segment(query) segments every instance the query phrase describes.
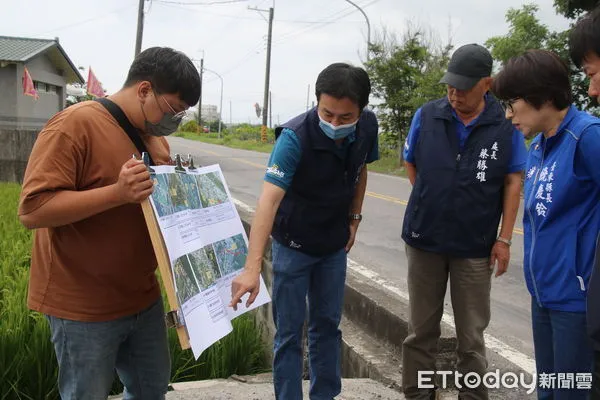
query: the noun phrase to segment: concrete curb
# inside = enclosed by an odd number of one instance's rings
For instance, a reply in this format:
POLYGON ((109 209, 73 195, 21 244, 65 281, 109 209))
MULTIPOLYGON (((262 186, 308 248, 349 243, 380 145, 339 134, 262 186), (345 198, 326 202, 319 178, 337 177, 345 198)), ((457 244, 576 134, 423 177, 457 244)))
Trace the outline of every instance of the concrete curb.
MULTIPOLYGON (((346 281, 343 318, 340 329, 342 330, 342 373, 345 378, 368 378, 378 381, 401 393, 401 355, 402 343, 407 335, 409 315, 408 305, 406 301, 397 297, 367 278, 349 269, 346 281)), ((456 363, 456 336, 454 328, 442 322, 438 356, 435 364, 438 370, 454 371, 456 363)), ((275 329, 272 319, 271 306, 259 308, 254 315, 263 332, 264 340, 272 342, 275 329)), ((488 358, 490 369, 499 369, 504 372, 524 372, 521 368, 492 351, 488 350, 488 358)), ((534 398, 520 389, 500 389, 490 392, 490 399, 519 399, 534 398)), ((272 281, 272 270, 270 248, 270 244, 263 261, 263 278, 270 289, 272 281)), ((248 233, 254 215, 253 210, 242 204, 237 204, 238 212, 248 233)), ((441 393, 441 399, 453 395, 452 389, 441 393)))
MULTIPOLYGON (((223 379, 189 382, 173 384, 173 391, 169 391, 166 395, 166 400, 193 400, 197 399, 210 400, 256 400, 275 399, 273 388, 272 377, 269 373, 253 376, 237 376, 227 379, 223 379)), ((405 398, 393 390, 386 387, 380 383, 369 379, 345 379, 342 383, 342 392, 336 399, 341 400, 398 400, 405 398)), ((304 380, 303 385, 304 398, 309 398, 309 382, 304 380)), ((109 397, 112 400, 122 400, 122 395, 109 397)))
MULTIPOLYGON (((377 339, 382 340, 400 350, 403 342, 408 333, 408 327, 409 313, 408 304, 392 296, 383 289, 376 286, 365 278, 349 270, 347 274, 345 296, 344 312, 345 316, 377 339)), ((455 330, 442 323, 442 332, 439 343, 439 354, 438 367, 444 367, 454 366, 455 360, 454 351, 456 347, 455 330)))

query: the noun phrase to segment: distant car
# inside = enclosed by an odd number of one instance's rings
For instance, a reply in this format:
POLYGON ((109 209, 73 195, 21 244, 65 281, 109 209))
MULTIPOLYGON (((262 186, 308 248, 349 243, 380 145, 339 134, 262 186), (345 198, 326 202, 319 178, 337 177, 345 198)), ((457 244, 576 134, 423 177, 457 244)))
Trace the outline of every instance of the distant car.
POLYGON ((203 131, 204 133, 208 133, 210 132, 209 127, 205 126, 203 127, 203 131))

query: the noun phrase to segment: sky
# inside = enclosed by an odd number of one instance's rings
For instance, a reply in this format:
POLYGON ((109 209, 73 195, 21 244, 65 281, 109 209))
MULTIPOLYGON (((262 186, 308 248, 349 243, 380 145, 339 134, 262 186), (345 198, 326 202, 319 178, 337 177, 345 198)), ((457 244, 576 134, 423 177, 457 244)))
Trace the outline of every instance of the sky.
MULTIPOLYGON (((146 0, 142 49, 154 46, 168 46, 184 52, 194 60, 204 59, 202 104, 220 105, 221 81, 211 70, 223 77, 223 122, 259 124, 253 104, 263 104, 268 24, 268 12, 252 11, 274 7, 274 15, 270 86, 272 101, 272 124, 279 124, 305 111, 308 103, 315 101, 314 86, 318 73, 332 62, 347 62, 360 66, 364 60, 367 40, 367 24, 364 16, 345 0, 146 0)), ((0 35, 39 38, 59 38, 61 45, 76 66, 84 67, 83 75, 86 79, 89 65, 110 95, 121 88, 134 55, 137 20, 138 0, 0 0, 0 35)), ((409 26, 419 26, 431 31, 443 45, 451 40, 455 47, 472 42, 483 44, 489 37, 507 34, 508 28, 504 15, 509 7, 521 7, 525 2, 516 0, 352 0, 366 13, 370 23, 372 41, 384 30, 401 36, 409 26)), ((538 18, 552 30, 568 29, 568 21, 555 13, 551 0, 534 0, 539 6, 538 18)))

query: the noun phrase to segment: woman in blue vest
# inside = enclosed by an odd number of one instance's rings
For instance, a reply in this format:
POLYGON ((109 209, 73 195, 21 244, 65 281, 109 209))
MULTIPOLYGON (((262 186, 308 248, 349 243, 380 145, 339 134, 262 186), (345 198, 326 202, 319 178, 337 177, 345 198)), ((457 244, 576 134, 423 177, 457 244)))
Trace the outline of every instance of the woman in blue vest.
POLYGON ((507 118, 529 138, 535 136, 530 145, 524 187, 524 270, 526 283, 532 297, 532 321, 536 363, 538 375, 538 399, 587 399, 591 385, 593 351, 586 332, 586 300, 588 284, 594 262, 595 248, 600 226, 600 120, 578 110, 573 105, 568 66, 554 53, 542 50, 530 50, 522 55, 511 59, 495 79, 492 89, 496 96, 505 102, 507 118))

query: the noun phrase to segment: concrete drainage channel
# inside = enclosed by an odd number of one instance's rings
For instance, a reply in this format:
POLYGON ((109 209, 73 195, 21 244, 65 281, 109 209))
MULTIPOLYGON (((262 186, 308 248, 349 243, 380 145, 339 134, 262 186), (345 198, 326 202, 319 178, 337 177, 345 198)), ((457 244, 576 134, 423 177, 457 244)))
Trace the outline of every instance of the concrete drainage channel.
MULTIPOLYGON (((407 335, 408 327, 408 303, 366 277, 349 268, 346 282, 344 311, 341 329, 343 334, 342 353, 342 373, 344 378, 356 379, 367 378, 380 382, 397 391, 399 398, 404 398, 401 394, 401 345, 407 335)), ((442 323, 438 357, 436 363, 437 371, 454 371, 456 363, 455 349, 456 345, 455 330, 447 324, 442 323)), ((488 349, 489 371, 499 370, 503 373, 511 372, 518 375, 525 372, 517 365, 488 349)), ((272 343, 274 331, 271 307, 263 307, 256 312, 257 321, 262 328, 265 342, 272 343)), ((498 388, 490 390, 490 399, 522 399, 535 398, 535 393, 527 394, 526 389, 513 386, 509 389, 498 388)), ((243 204, 237 203, 237 209, 248 233, 252 221, 253 211, 243 204)), ((271 254, 268 250, 264 260, 263 275, 267 287, 271 288, 272 280, 271 254)), ((440 393, 440 399, 456 398, 456 390, 452 387, 440 393)))

